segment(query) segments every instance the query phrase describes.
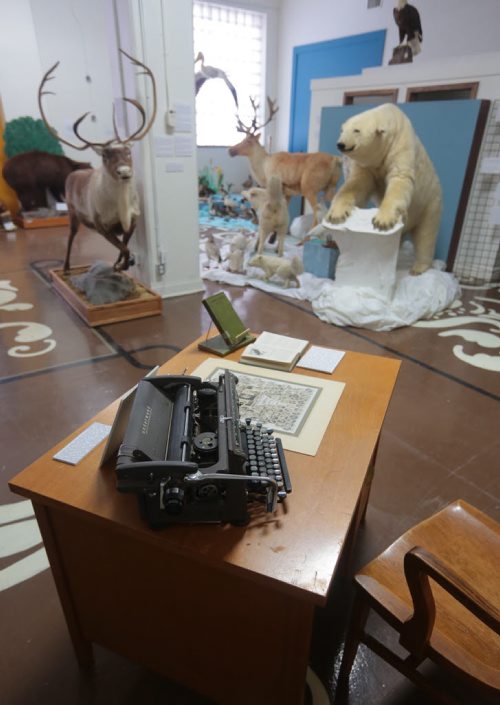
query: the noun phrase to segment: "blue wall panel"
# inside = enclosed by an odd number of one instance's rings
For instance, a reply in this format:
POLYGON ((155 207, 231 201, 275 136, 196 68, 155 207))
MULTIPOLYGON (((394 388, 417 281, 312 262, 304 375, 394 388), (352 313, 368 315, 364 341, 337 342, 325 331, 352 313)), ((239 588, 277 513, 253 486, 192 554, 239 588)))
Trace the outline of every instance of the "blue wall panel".
MULTIPOLYGON (((367 33, 295 47, 293 53, 292 91, 290 111, 289 152, 307 151, 311 94, 310 83, 312 79, 358 74, 362 72, 363 68, 381 65, 383 58, 386 30, 380 30, 367 33)), ((291 198, 290 211, 291 219, 301 213, 301 197, 291 198)))
POLYGON ((293 53, 292 92, 290 114, 289 151, 307 151, 309 120, 311 97, 310 83, 313 79, 360 74, 365 67, 380 66, 383 58, 386 29, 373 32, 295 47, 293 53))
MULTIPOLYGON (((449 249, 463 185, 481 105, 481 100, 458 100, 456 101, 431 101, 399 104, 398 107, 403 110, 411 121, 415 130, 430 156, 439 177, 443 191, 443 213, 434 257, 446 261, 449 249)), ((326 108, 322 109, 319 150, 339 154, 336 145, 342 123, 351 116, 370 109, 365 105, 353 105, 326 108)))

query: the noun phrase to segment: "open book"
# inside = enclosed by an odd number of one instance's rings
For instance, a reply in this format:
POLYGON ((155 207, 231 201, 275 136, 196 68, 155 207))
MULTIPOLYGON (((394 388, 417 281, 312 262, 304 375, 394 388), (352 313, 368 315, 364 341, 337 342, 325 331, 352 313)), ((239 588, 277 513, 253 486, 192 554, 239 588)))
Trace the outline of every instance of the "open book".
POLYGON ((244 349, 240 359, 241 364, 242 363, 271 368, 286 371, 291 371, 306 348, 308 347, 309 341, 267 332, 262 332, 255 341, 244 349))

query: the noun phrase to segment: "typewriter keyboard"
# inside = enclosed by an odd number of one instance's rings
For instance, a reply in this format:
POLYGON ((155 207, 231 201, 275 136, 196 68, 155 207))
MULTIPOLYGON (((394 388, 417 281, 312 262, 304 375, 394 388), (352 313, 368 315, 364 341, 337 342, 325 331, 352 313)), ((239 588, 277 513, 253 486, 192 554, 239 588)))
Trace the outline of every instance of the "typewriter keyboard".
POLYGON ((274 437, 272 429, 263 429, 261 423, 252 424, 252 420, 247 418, 245 424, 241 424, 242 437, 247 456, 247 474, 254 478, 256 486, 260 478, 270 478, 276 481, 278 488, 278 501, 282 501, 292 489, 281 440, 274 437))

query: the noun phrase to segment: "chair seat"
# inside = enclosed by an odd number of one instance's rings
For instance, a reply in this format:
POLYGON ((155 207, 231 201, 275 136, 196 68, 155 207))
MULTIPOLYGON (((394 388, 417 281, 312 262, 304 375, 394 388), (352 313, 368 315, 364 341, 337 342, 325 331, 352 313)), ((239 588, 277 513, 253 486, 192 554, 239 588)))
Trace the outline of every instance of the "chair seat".
MULTIPOLYGON (((500 525, 473 507, 462 501, 457 501, 406 532, 379 556, 358 572, 356 582, 371 599, 370 603, 397 629, 409 618, 413 611, 412 601, 404 575, 403 562, 405 554, 415 546, 421 546, 440 559, 493 606, 500 609, 500 525)), ((481 622, 447 592, 431 580, 432 590, 436 605, 436 619, 430 642, 430 657, 439 664, 444 662, 492 688, 500 690, 500 636, 481 622)))

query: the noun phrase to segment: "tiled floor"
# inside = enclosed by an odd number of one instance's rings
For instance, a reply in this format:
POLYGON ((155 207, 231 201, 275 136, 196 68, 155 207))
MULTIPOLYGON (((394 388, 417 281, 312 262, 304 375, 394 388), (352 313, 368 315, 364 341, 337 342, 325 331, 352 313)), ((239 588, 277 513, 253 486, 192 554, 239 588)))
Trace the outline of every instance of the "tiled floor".
MULTIPOLYGON (((12 517, 22 499, 9 493, 7 480, 131 386, 154 364, 162 363, 208 328, 208 319, 201 302, 203 293, 163 301, 163 315, 90 330, 50 288, 45 273, 63 259, 66 240, 65 229, 10 233, 0 232, 0 412, 1 472, 0 497, 0 703, 7 705, 157 705, 209 705, 206 700, 98 647, 94 677, 85 679, 78 671, 51 574, 46 568, 31 518, 12 517), (23 567, 37 574, 14 585, 23 567)), ((456 309, 456 329, 479 331, 467 340, 449 328, 406 328, 384 333, 334 327, 317 319, 308 304, 250 289, 225 288, 241 318, 253 329, 289 333, 321 345, 400 358, 404 361, 383 430, 370 502, 356 553, 356 567, 366 562, 410 526, 456 498, 465 499, 500 520, 499 425, 500 374, 492 370, 498 362, 497 348, 478 344, 499 329, 499 286, 488 290, 464 290, 463 310, 456 309), (476 321, 465 323, 464 316, 475 315, 476 321)), ((349 702, 353 705, 427 705, 428 699, 371 653, 361 647, 352 676, 349 702)), ((328 607, 317 612, 310 662, 333 698, 350 590, 335 590, 328 607)), ((95 235, 79 235, 73 249, 73 264, 115 257, 107 244, 95 235)), ((390 639, 389 630, 373 618, 374 632, 390 639)), ((462 690, 458 693, 464 705, 480 702, 462 690)), ((220 287, 208 283, 206 292, 213 293, 220 287)), ((326 705, 316 698, 313 705, 326 705)))

